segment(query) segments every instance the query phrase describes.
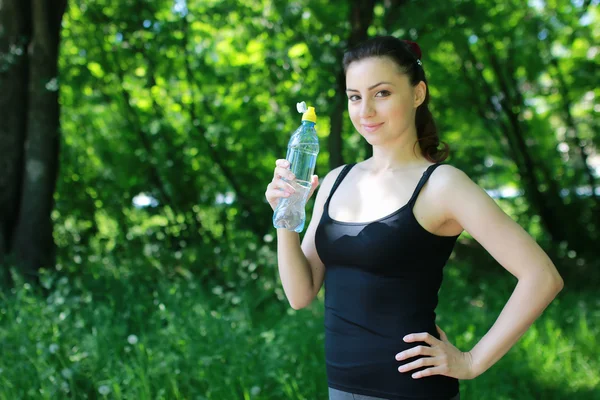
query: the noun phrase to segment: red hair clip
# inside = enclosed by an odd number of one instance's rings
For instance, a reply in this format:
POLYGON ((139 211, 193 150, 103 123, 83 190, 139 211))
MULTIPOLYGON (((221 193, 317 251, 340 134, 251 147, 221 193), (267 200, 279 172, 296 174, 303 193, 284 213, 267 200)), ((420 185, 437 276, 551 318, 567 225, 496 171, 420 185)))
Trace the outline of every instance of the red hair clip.
POLYGON ((422 53, 419 45, 415 42, 407 40, 403 40, 404 42, 408 44, 410 48, 416 56, 418 60, 416 61, 420 64, 418 65, 421 65, 420 60, 422 57, 422 53))

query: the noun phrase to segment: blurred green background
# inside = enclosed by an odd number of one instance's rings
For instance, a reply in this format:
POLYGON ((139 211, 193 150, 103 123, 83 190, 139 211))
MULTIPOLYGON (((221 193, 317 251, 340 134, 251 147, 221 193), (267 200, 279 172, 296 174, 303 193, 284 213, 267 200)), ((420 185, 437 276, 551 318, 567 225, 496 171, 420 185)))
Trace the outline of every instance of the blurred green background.
MULTIPOLYGON (((600 301, 598 297, 600 212, 599 99, 600 8, 598 0, 449 0, 441 2, 408 0, 186 0, 49 0, 41 1, 1 0, 0 15, 0 399, 327 399, 323 346, 323 290, 309 308, 297 311, 289 307, 278 279, 275 234, 264 192, 272 177, 275 159, 284 158, 289 135, 301 122, 295 104, 302 100, 317 108, 321 151, 315 172, 322 178, 331 168, 370 157, 370 151, 348 120, 341 59, 346 48, 372 35, 389 34, 419 42, 432 96, 432 109, 443 139, 452 147, 449 162, 467 173, 547 251, 565 279, 565 289, 503 360, 477 379, 460 383, 463 399, 600 399, 600 301)), ((445 272, 437 321, 460 350, 468 351, 489 330, 517 282, 466 233, 462 235, 445 272)))

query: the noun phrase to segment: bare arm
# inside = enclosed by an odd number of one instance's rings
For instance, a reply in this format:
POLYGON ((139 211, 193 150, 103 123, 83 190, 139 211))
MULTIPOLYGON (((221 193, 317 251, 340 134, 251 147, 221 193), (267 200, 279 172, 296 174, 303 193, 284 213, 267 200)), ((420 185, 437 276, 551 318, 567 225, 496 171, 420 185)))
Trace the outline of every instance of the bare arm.
MULTIPOLYGON (((317 253, 315 245, 315 232, 322 215, 324 205, 334 181, 341 168, 339 168, 330 172, 324 179, 315 201, 312 217, 301 244, 298 233, 281 228, 277 230, 277 242, 278 270, 286 296, 292 308, 300 309, 309 305, 317 295, 323 283, 325 268, 317 253)), ((277 186, 281 183, 275 183, 276 179, 272 182, 277 186)), ((315 188, 318 183, 312 182, 315 188)), ((281 174, 285 174, 284 170, 281 174)), ((268 189, 267 198, 269 193, 268 189)))
POLYGON ((440 166, 431 177, 429 182, 447 221, 455 221, 475 238, 501 265, 518 279, 518 284, 495 323, 471 351, 462 352, 452 345, 443 331, 438 327, 440 340, 425 332, 409 334, 404 337, 405 342, 426 342, 430 346, 417 346, 396 355, 398 361, 421 355, 427 356, 399 367, 400 373, 411 373, 413 378, 417 379, 433 375, 443 375, 461 379, 472 379, 482 374, 507 353, 538 317, 563 287, 563 281, 549 258, 533 239, 516 223, 498 207, 496 203, 463 172, 451 166, 440 166), (432 366, 416 373, 412 370, 423 366, 432 366))
POLYGON ((443 166, 439 172, 445 172, 436 177, 443 183, 444 203, 448 218, 455 220, 468 232, 507 270, 519 280, 515 289, 496 321, 487 333, 470 352, 473 375, 477 376, 483 373, 504 356, 540 315, 563 287, 563 281, 551 260, 527 232, 500 209, 496 203, 462 171, 449 166, 443 166))

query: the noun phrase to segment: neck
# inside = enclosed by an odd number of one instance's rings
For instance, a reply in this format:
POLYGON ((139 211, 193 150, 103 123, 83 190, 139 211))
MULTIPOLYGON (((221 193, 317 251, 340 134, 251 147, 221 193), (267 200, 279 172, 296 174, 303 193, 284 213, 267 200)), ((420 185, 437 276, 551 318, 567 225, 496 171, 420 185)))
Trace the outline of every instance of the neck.
POLYGON ((408 170, 414 168, 421 168, 430 162, 422 155, 419 143, 415 144, 416 138, 416 132, 412 135, 403 135, 400 139, 404 139, 392 144, 388 143, 381 145, 373 145, 373 156, 365 161, 364 166, 373 173, 381 173, 402 170, 408 170))

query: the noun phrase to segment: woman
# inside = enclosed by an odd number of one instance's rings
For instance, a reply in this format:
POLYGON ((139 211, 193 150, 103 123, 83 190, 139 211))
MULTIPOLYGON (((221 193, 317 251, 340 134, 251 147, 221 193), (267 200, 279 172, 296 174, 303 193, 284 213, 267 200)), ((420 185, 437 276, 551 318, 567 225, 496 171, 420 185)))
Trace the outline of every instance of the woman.
MULTIPOLYGON (((330 399, 458 399, 460 379, 473 379, 487 370, 511 348, 563 287, 563 281, 549 258, 529 235, 497 206, 493 200, 461 171, 443 162, 448 154, 447 148, 439 149, 439 140, 431 114, 428 109, 429 93, 418 44, 390 37, 375 37, 349 51, 344 58, 349 114, 355 128, 373 148, 373 156, 365 161, 340 167, 327 174, 317 195, 312 218, 301 245, 297 232, 277 229, 279 272, 287 298, 294 310, 308 306, 325 282, 325 349, 330 399), (466 230, 505 268, 519 280, 515 290, 495 323, 488 332, 470 351, 462 352, 452 345, 444 333, 434 322, 443 269, 459 235, 466 230)), ((265 194, 272 208, 294 190, 280 178, 294 179, 286 160, 277 160, 273 179, 265 194)), ((311 194, 319 184, 314 175, 311 194)))

